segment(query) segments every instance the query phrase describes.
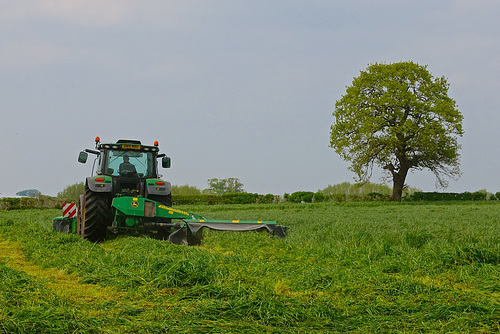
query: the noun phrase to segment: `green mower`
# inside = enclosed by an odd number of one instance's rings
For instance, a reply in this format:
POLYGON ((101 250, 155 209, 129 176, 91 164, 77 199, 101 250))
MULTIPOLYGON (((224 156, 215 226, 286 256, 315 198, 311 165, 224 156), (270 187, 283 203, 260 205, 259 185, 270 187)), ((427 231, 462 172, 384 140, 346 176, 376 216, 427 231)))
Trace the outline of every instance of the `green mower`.
POLYGON ((158 141, 152 146, 144 145, 138 140, 119 140, 115 143, 103 144, 97 136, 95 142, 95 149, 86 149, 79 154, 78 161, 85 164, 89 153, 95 156, 92 176, 86 178, 84 194, 81 195, 77 204, 65 204, 63 208, 63 216, 53 219, 53 229, 62 232, 73 232, 92 242, 100 242, 119 234, 146 234, 154 238, 165 240, 175 244, 199 245, 202 239, 202 228, 223 231, 265 231, 279 238, 286 237, 287 228, 271 221, 213 220, 197 214, 172 208, 171 183, 160 179, 157 168, 157 160, 161 159, 162 168, 170 168, 171 159, 163 153, 159 153, 158 141))

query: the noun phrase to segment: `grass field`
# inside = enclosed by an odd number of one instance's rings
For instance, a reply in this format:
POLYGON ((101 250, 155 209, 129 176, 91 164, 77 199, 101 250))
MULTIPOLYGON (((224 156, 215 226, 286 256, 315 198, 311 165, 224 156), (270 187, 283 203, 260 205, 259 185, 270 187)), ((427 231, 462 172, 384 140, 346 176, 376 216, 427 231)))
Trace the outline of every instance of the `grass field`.
POLYGON ((340 332, 463 333, 485 333, 500 332, 500 201, 479 202, 431 203, 343 203, 207 206, 183 208, 216 219, 259 219, 274 220, 291 228, 286 239, 279 240, 262 233, 204 232, 205 238, 201 247, 178 246, 144 237, 122 237, 99 244, 93 244, 74 236, 51 231, 52 218, 61 214, 56 210, 0 211, 0 332, 13 333, 324 333, 340 332))

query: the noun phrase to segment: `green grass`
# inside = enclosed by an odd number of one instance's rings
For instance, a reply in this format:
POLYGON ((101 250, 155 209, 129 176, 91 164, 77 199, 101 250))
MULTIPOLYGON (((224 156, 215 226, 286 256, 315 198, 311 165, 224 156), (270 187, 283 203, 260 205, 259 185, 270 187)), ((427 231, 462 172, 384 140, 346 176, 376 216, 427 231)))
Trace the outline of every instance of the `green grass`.
POLYGON ((60 234, 51 230, 51 218, 61 214, 56 210, 0 211, 0 239, 21 248, 24 260, 36 266, 28 268, 0 256, 0 331, 8 333, 142 333, 161 332, 184 333, 263 333, 396 332, 406 333, 433 332, 500 332, 500 202, 416 203, 343 203, 207 206, 183 208, 215 219, 274 220, 291 228, 286 239, 279 240, 262 233, 247 232, 243 233, 204 231, 205 239, 200 247, 179 246, 143 237, 122 237, 95 245, 69 234, 60 234), (75 281, 70 287, 47 273, 60 268, 75 281))

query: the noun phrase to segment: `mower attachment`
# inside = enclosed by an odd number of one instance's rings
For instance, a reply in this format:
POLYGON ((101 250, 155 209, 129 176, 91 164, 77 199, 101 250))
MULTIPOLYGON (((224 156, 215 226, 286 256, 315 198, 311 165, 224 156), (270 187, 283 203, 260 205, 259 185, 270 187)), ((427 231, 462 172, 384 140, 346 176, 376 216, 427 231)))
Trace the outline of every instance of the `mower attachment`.
POLYGON ((173 208, 151 200, 140 197, 123 196, 114 198, 112 204, 116 211, 113 228, 118 229, 136 229, 142 227, 146 229, 163 228, 171 231, 167 239, 172 243, 177 244, 195 245, 199 244, 202 238, 201 232, 203 228, 222 231, 265 231, 279 238, 285 238, 287 228, 279 225, 274 221, 215 220, 206 218, 200 215, 173 208), (172 223, 172 220, 179 220, 182 222, 172 223))

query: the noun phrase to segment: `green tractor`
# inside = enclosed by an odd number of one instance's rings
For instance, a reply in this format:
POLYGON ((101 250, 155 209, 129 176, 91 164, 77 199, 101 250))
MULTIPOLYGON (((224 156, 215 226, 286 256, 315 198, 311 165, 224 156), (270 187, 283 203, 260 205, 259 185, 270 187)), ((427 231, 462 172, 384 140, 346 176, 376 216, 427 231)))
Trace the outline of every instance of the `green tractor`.
POLYGON ((207 228, 215 230, 238 231, 248 231, 252 230, 265 231, 280 238, 285 237, 287 228, 271 221, 214 220, 189 212, 172 208, 171 184, 161 179, 157 167, 160 158, 162 168, 170 168, 171 159, 163 153, 159 153, 158 141, 153 146, 145 145, 136 140, 119 140, 115 143, 100 143, 100 137, 95 138, 95 149, 86 149, 79 154, 78 161, 86 164, 89 153, 95 156, 92 176, 86 178, 84 194, 81 195, 74 214, 55 218, 52 225, 55 230, 63 232, 71 231, 92 242, 100 242, 121 233, 146 234, 154 238, 167 240, 175 244, 198 245, 202 239, 202 229, 207 228))

